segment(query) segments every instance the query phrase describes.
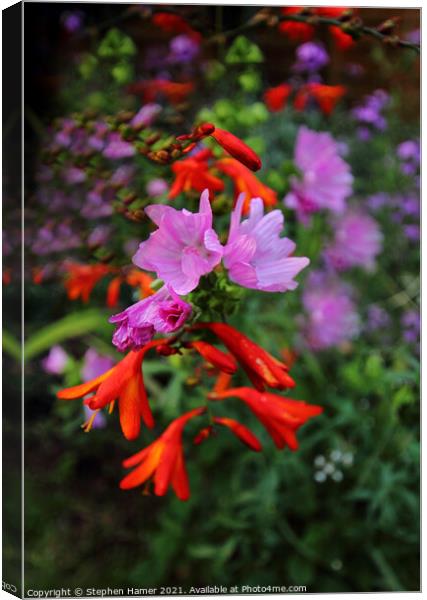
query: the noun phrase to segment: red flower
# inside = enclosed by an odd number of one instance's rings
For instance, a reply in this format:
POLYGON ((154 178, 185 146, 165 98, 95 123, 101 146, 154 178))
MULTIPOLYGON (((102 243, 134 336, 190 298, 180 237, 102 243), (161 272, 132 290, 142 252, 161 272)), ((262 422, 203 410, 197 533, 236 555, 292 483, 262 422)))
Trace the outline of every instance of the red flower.
POLYGON ((147 397, 142 374, 142 363, 146 353, 149 349, 168 342, 161 339, 150 342, 140 350, 129 352, 120 362, 107 372, 96 378, 80 385, 58 391, 58 398, 66 400, 81 398, 94 391, 96 393, 84 402, 93 410, 101 409, 118 399, 118 404, 121 428, 125 437, 130 440, 135 438, 140 434, 141 418, 149 429, 154 426, 154 421, 147 397))
POLYGON ((244 165, 253 171, 259 170, 262 165, 261 160, 255 152, 246 144, 232 133, 215 127, 212 123, 203 123, 195 128, 190 134, 181 135, 177 137, 177 141, 191 140, 192 144, 184 151, 186 152, 194 147, 194 144, 209 136, 214 138, 228 153, 239 161, 244 165))
POLYGON ((237 371, 237 365, 234 357, 221 351, 210 344, 203 341, 193 341, 188 344, 188 346, 193 348, 209 363, 223 372, 231 375, 237 371))
POLYGON ((103 264, 87 265, 69 262, 65 266, 67 273, 67 277, 64 283, 69 300, 77 300, 80 296, 83 302, 88 302, 91 292, 98 281, 111 271, 110 267, 103 264))
POLYGON ((250 147, 237 137, 229 132, 221 129, 215 128, 211 135, 229 154, 251 170, 256 171, 260 169, 262 165, 261 160, 255 152, 250 147))
POLYGON ((227 324, 223 323, 199 323, 193 326, 193 329, 197 329, 206 328, 213 332, 223 343, 240 364, 257 390, 264 391, 265 386, 281 389, 291 388, 295 386, 295 381, 288 375, 288 367, 282 362, 278 360, 247 337, 234 328, 227 324))
POLYGON ((210 150, 206 149, 188 158, 177 161, 172 165, 172 170, 175 174, 175 180, 169 192, 169 198, 173 199, 182 192, 186 192, 194 190, 200 193, 206 188, 213 192, 218 192, 224 190, 224 183, 218 178, 213 175, 209 172, 209 166, 207 160, 211 155, 210 150))
POLYGON ((174 420, 157 440, 141 451, 132 456, 123 462, 125 468, 137 467, 120 482, 121 489, 129 489, 141 485, 153 476, 154 482, 154 493, 158 496, 165 495, 170 484, 180 500, 187 500, 190 495, 188 477, 185 466, 182 442, 183 429, 188 421, 194 417, 201 415, 205 411, 205 407, 194 409, 174 420))
MULTIPOLYGON (((355 44, 355 42, 352 36, 344 32, 340 27, 336 26, 330 26, 329 31, 333 37, 336 45, 338 49, 343 50, 347 50, 355 44)), ((348 7, 319 7, 315 10, 318 15, 335 19, 339 19, 345 12, 349 10, 348 7)))
POLYGON ((306 106, 310 98, 313 98, 319 106, 322 112, 326 115, 330 115, 336 107, 336 105, 346 92, 346 87, 339 85, 333 86, 316 83, 309 83, 299 89, 294 101, 294 106, 296 110, 303 110, 306 106))
MULTIPOLYGON (((287 36, 292 42, 308 42, 314 35, 315 30, 313 26, 306 23, 291 21, 284 21, 279 24, 279 31, 287 36)), ((296 15, 302 12, 303 7, 299 6, 293 7, 282 7, 280 10, 283 15, 296 15)))
POLYGON ((127 89, 129 93, 142 96, 145 102, 152 102, 159 96, 163 96, 172 104, 182 104, 194 90, 194 84, 191 82, 173 82, 168 80, 158 79, 150 80, 137 82, 130 84, 127 89))
POLYGON ((160 12, 152 16, 152 22, 168 34, 181 34, 183 33, 187 35, 197 42, 201 42, 201 34, 192 28, 183 17, 170 13, 162 13, 160 12))
POLYGON ((277 112, 282 110, 286 104, 289 96, 293 88, 289 85, 284 83, 274 87, 270 88, 265 91, 264 96, 264 101, 268 108, 272 112, 277 112))
POLYGON ((249 210, 250 200, 255 197, 261 197, 265 206, 272 206, 276 205, 278 201, 276 192, 258 180, 254 174, 237 160, 230 158, 224 158, 219 160, 215 163, 215 167, 233 179, 235 195, 236 197, 243 192, 246 194, 245 202, 243 208, 243 213, 246 214, 249 210))
POLYGON ((264 426, 272 438, 277 448, 282 449, 287 445, 292 451, 298 449, 298 442, 296 436, 296 431, 309 419, 322 413, 322 407, 268 393, 261 393, 251 388, 246 387, 242 387, 209 394, 209 398, 213 400, 219 400, 232 397, 236 397, 245 402, 250 409, 264 426))
MULTIPOLYGON (((233 419, 224 417, 213 417, 213 422, 228 427, 242 442, 255 451, 261 451, 262 447, 261 444, 254 434, 246 427, 233 419)), ((200 430, 200 431, 194 439, 194 444, 199 445, 213 433, 215 428, 211 425, 200 430)))

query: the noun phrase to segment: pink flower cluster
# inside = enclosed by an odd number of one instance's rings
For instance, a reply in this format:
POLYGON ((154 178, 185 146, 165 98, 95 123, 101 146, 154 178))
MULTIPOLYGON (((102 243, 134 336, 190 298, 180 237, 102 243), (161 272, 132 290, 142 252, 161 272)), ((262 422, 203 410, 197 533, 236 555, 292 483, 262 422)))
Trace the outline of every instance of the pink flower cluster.
POLYGON ((300 173, 300 177, 291 177, 291 190, 284 199, 285 206, 295 210, 300 221, 307 224, 311 214, 324 209, 340 214, 344 211, 346 198, 352 193, 353 178, 349 166, 340 155, 342 149, 329 133, 313 131, 305 127, 301 127, 298 132, 295 149, 294 162, 300 173))
POLYGON ((296 245, 287 238, 279 237, 285 224, 281 210, 274 210, 265 215, 263 202, 259 197, 251 200, 249 218, 241 220, 245 194, 240 195, 232 214, 228 240, 225 246, 221 245, 217 234, 212 226, 213 218, 208 189, 201 194, 199 210, 196 214, 185 209, 179 210, 163 205, 150 205, 144 211, 157 226, 157 230, 145 241, 141 243, 133 259, 134 264, 143 269, 154 272, 166 285, 154 295, 130 307, 109 320, 118 325, 112 341, 122 351, 128 348, 138 348, 147 343, 156 332, 169 333, 180 328, 191 313, 191 305, 181 299, 179 295, 185 296, 197 288, 201 277, 210 273, 223 260, 232 281, 244 287, 272 292, 282 292, 295 289, 298 283, 293 278, 310 263, 308 258, 292 256, 296 245))

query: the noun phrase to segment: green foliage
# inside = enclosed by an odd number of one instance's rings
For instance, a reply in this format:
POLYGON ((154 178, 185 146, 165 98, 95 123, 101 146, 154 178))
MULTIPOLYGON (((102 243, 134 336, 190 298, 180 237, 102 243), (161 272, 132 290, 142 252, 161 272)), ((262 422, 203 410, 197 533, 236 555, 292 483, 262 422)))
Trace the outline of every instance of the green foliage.
POLYGON ((225 62, 230 65, 250 63, 256 63, 254 64, 262 63, 264 60, 263 54, 259 47, 244 36, 242 35, 235 38, 225 57, 225 62))

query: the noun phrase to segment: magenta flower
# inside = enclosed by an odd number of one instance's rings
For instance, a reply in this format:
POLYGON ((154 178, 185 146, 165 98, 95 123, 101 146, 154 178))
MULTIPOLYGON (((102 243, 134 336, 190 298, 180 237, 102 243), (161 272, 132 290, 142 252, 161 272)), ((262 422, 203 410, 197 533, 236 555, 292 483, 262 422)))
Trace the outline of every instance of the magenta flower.
POLYGON ((155 178, 148 182, 146 186, 146 190, 147 194, 151 197, 156 197, 160 196, 164 194, 168 191, 169 187, 167 181, 163 179, 159 178, 155 178))
POLYGON ((339 153, 339 146, 329 133, 312 131, 305 127, 300 127, 297 137, 295 149, 295 164, 301 173, 300 177, 292 177, 290 181, 291 185, 291 190, 284 199, 285 205, 295 210, 299 219, 303 222, 307 223, 310 214, 325 208, 338 214, 344 211, 346 198, 352 193, 353 178, 349 166, 341 157, 339 153))
POLYGON ((112 316, 109 321, 118 325, 113 337, 113 343, 121 352, 129 348, 137 349, 142 347, 150 341, 156 332, 165 333, 170 333, 182 327, 192 311, 191 305, 184 301, 170 288, 163 286, 157 293, 132 305, 120 313, 112 316))
POLYGON ((310 347, 314 350, 321 350, 340 345, 356 336, 359 332, 360 328, 359 318, 352 300, 349 286, 330 276, 320 272, 312 272, 309 277, 303 295, 303 303, 307 314, 307 318, 304 324, 304 336, 310 347))
POLYGON ((45 371, 50 374, 59 375, 63 373, 65 369, 67 363, 69 359, 68 355, 62 347, 57 344, 50 349, 49 353, 42 361, 42 366, 45 371))
POLYGON ((292 257, 291 255, 295 249, 295 243, 289 239, 280 237, 284 224, 284 218, 281 210, 273 210, 264 216, 264 204, 262 198, 253 198, 250 203, 250 209, 249 218, 241 221, 242 210, 246 194, 240 194, 232 214, 228 240, 224 250, 224 263, 229 272, 230 279, 240 285, 249 288, 273 292, 282 292, 295 289, 298 284, 293 279, 299 272, 309 264, 309 259, 305 257, 292 257))
POLYGON ((209 193, 207 189, 201 195, 199 213, 192 213, 185 209, 177 210, 171 207, 162 205, 150 205, 144 211, 159 228, 151 234, 147 241, 141 243, 133 259, 134 264, 143 269, 156 272, 158 277, 171 287, 177 294, 186 295, 197 287, 201 276, 205 275, 212 271, 222 258, 223 250, 216 233, 212 228, 212 212, 209 199, 209 193))
POLYGON ((325 252, 327 259, 333 267, 339 270, 344 270, 356 266, 362 267, 368 271, 373 271, 375 268, 375 259, 382 249, 383 236, 376 221, 371 217, 360 212, 348 212, 334 224, 335 238, 333 243, 325 252))

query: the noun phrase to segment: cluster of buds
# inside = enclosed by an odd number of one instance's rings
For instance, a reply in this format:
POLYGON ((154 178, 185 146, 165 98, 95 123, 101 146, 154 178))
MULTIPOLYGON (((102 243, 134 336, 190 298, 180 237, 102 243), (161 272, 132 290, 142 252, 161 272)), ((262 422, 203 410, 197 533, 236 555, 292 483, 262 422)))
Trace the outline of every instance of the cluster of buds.
MULTIPOLYGON (((84 398, 84 404, 96 413, 105 408, 111 413, 117 401, 121 429, 126 439, 132 440, 138 437, 142 423, 148 428, 154 428, 154 420, 143 379, 142 364, 147 352, 155 349, 160 356, 196 352, 203 359, 202 367, 209 374, 215 373, 217 377, 214 387, 206 396, 204 405, 196 407, 173 420, 161 435, 149 445, 126 460, 122 465, 133 470, 120 482, 121 489, 130 489, 153 481, 155 494, 162 497, 171 486, 180 500, 187 500, 191 494, 184 460, 183 431, 188 422, 196 418, 204 418, 205 422, 192 441, 197 446, 217 432, 217 426, 226 427, 251 449, 258 452, 262 450, 262 443, 246 426, 227 416, 213 414, 216 408, 224 400, 233 398, 242 401, 266 429, 278 449, 289 448, 295 451, 298 447, 296 432, 306 421, 322 412, 322 407, 269 392, 267 388, 278 390, 287 390, 296 386, 287 365, 270 354, 236 329, 225 323, 197 323, 185 329, 185 334, 191 337, 186 341, 178 336, 153 340, 138 350, 132 350, 115 366, 100 376, 83 384, 62 390, 58 394, 59 399, 68 400, 84 398), (253 387, 246 386, 232 387, 231 380, 239 366, 245 371, 253 387), (219 340, 228 351, 224 351, 207 341, 196 338, 199 332, 208 332, 219 340)), ((91 429, 91 422, 87 422, 82 426, 86 432, 91 429)))

